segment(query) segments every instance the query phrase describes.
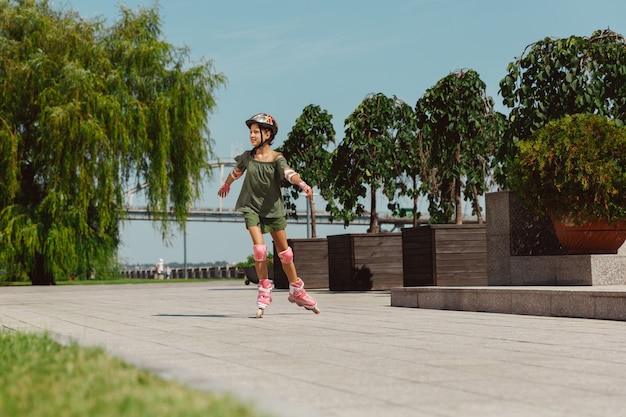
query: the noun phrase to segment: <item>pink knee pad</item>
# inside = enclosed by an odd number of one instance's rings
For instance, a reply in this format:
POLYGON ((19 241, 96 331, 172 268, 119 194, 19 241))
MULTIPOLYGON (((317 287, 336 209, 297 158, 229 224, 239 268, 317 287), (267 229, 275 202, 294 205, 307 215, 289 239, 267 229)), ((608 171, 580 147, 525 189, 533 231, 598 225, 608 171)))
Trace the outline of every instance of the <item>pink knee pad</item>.
POLYGON ((265 245, 254 245, 253 248, 253 256, 255 261, 260 262, 265 261, 267 257, 267 246, 265 245))
POLYGON ((280 259, 283 264, 289 264, 293 262, 293 253, 292 248, 288 246, 289 247, 285 250, 279 253, 278 255, 280 259))

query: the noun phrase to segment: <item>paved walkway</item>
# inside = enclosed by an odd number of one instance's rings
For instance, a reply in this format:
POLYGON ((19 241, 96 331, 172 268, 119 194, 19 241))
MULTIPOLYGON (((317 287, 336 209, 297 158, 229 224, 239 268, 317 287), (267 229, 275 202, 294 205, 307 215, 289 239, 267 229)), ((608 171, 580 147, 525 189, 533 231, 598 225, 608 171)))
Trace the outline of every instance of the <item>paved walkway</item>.
POLYGON ((35 287, 0 287, 0 327, 10 330, 47 330, 63 340, 73 339, 84 345, 101 346, 114 355, 170 379, 175 379, 198 388, 231 393, 279 417, 296 416, 379 417, 460 416, 464 417, 517 416, 541 417, 626 416, 626 326, 625 322, 390 307, 390 292, 337 293, 314 291, 323 313, 318 316, 287 303, 285 290, 275 292, 274 302, 262 320, 254 320, 256 289, 239 281, 210 283, 35 287))

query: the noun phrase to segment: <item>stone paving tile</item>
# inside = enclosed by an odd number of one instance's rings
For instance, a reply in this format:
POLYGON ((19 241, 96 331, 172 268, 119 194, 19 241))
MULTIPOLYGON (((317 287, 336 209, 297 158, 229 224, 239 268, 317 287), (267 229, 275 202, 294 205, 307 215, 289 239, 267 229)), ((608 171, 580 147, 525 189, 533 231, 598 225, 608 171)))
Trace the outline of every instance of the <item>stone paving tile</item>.
POLYGON ((0 287, 0 329, 50 332, 62 341, 75 340, 87 346, 101 346, 110 353, 166 378, 177 380, 200 389, 230 393, 278 416, 328 417, 429 416, 514 416, 581 417, 626 415, 626 322, 391 307, 390 292, 332 292, 318 289, 310 292, 317 298, 323 313, 318 316, 288 303, 284 289, 274 292, 274 301, 262 320, 254 319, 256 289, 238 280, 201 283, 88 286, 27 287, 0 287))

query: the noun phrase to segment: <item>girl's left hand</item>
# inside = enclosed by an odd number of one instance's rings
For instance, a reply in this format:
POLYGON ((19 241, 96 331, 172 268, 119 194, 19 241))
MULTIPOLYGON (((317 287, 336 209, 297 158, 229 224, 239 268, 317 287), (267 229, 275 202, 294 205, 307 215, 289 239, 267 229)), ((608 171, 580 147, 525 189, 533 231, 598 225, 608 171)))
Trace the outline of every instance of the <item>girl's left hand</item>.
POLYGON ((300 188, 305 194, 306 198, 310 198, 312 194, 312 189, 306 182, 302 181, 301 182, 297 184, 300 188))

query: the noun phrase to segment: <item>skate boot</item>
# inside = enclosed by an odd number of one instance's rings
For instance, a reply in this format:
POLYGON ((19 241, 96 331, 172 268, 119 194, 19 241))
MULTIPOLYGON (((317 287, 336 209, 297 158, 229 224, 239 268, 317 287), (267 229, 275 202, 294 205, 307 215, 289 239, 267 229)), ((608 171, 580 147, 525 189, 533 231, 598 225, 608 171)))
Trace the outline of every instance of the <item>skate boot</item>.
POLYGON ((265 309, 269 306, 272 300, 272 295, 273 283, 268 279, 259 279, 258 290, 257 304, 258 310, 256 315, 257 319, 262 317, 265 309))
POLYGON ((314 312, 314 313, 319 314, 320 310, 317 306, 316 300, 308 294, 304 288, 304 284, 302 280, 298 278, 297 282, 289 284, 289 294, 288 299, 289 301, 314 312))

